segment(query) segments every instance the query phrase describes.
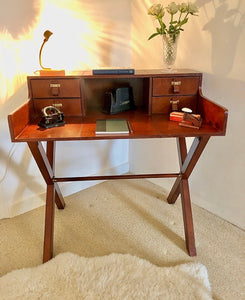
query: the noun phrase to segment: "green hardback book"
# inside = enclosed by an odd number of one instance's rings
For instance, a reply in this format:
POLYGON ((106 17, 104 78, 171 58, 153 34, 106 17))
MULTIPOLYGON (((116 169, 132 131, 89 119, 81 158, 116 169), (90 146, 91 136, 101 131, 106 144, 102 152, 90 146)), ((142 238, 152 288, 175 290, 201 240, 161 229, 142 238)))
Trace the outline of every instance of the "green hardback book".
POLYGON ((125 119, 100 119, 96 121, 96 134, 129 134, 130 132, 129 128, 128 123, 125 119))

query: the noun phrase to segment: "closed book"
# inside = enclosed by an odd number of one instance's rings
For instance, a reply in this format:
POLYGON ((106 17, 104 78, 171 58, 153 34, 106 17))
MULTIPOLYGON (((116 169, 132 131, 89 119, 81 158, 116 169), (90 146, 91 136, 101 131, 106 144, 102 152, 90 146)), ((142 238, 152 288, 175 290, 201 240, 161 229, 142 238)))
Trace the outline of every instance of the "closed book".
POLYGON ((128 74, 132 75, 135 74, 135 70, 130 68, 127 68, 123 69, 125 68, 120 69, 114 68, 116 69, 105 69, 101 68, 103 69, 93 69, 92 71, 93 75, 121 75, 128 74))
POLYGON ((121 134, 129 134, 130 132, 129 128, 128 123, 125 119, 100 119, 96 121, 96 129, 95 133, 98 134, 121 134))

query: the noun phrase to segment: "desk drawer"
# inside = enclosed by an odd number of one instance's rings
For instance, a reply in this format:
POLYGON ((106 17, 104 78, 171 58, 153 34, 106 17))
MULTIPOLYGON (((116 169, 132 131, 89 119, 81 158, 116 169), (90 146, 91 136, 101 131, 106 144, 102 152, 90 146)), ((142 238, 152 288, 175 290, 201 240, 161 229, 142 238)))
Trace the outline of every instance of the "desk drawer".
POLYGON ((66 78, 64 79, 56 78, 50 79, 51 78, 44 79, 46 78, 42 79, 31 79, 29 83, 29 87, 30 97, 35 99, 44 98, 74 98, 81 97, 80 80, 79 78, 66 78))
POLYGON ((173 100, 175 100, 173 101, 179 100, 179 104, 178 105, 180 111, 183 107, 187 107, 191 109, 192 109, 193 112, 196 112, 196 96, 182 96, 180 97, 153 97, 152 100, 152 113, 155 114, 161 113, 165 114, 169 114, 171 111, 171 105, 170 101, 173 100))
POLYGON ((38 116, 42 115, 41 111, 44 107, 48 106, 57 105, 57 108, 63 112, 65 117, 66 116, 82 116, 82 106, 81 99, 79 98, 74 98, 70 99, 33 99, 33 105, 34 111, 38 116), (62 106, 59 105, 61 104, 62 106))
POLYGON ((164 77, 160 78, 160 77, 153 78, 153 96, 172 95, 176 94, 185 95, 194 95, 198 93, 199 83, 199 77, 181 77, 175 76, 177 77, 164 77))

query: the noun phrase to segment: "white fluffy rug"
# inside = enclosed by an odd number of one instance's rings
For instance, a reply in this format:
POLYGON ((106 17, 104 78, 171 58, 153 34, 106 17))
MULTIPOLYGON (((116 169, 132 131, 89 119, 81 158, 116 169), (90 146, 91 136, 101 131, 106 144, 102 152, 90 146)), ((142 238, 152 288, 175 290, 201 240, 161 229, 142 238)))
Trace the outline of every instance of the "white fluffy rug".
POLYGON ((129 299, 151 300, 158 299, 171 299, 175 300, 180 299, 195 299, 200 300, 212 299, 210 286, 206 269, 204 265, 193 263, 184 264, 173 267, 158 267, 145 260, 126 254, 113 254, 102 257, 86 258, 70 253, 63 253, 46 263, 37 267, 18 270, 13 271, 5 275, 0 278, 0 296, 1 300, 24 299, 32 300, 39 299, 70 299, 82 299, 91 300, 104 299, 108 300, 129 299))

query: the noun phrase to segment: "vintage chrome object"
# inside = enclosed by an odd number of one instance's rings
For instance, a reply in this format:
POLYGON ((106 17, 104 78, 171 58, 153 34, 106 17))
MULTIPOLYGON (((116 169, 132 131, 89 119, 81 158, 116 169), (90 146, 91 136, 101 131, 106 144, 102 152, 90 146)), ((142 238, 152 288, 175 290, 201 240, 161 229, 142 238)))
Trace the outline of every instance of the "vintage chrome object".
POLYGON ((43 128, 49 128, 61 126, 65 125, 64 116, 63 112, 62 112, 56 107, 52 106, 48 106, 44 108, 43 107, 42 112, 43 116, 38 125, 43 128))

